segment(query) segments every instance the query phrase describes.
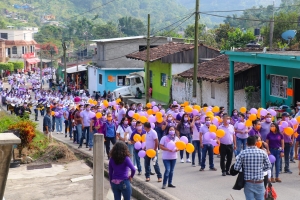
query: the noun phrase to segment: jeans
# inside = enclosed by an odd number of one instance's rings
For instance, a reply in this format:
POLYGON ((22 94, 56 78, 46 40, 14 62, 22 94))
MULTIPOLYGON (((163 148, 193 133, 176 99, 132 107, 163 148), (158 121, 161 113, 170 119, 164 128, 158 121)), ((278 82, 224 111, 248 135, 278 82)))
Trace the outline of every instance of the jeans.
POLYGON ((236 137, 237 149, 237 155, 239 155, 241 151, 246 149, 247 138, 243 139, 238 137, 236 137))
POLYGON ((68 120, 64 120, 65 128, 65 134, 66 136, 68 131, 69 125, 69 121, 68 120))
POLYGON ((53 133, 55 129, 55 121, 56 117, 54 116, 52 116, 52 129, 53 133))
POLYGON ((192 163, 194 166, 195 162, 195 158, 197 152, 198 158, 198 164, 201 165, 201 153, 200 140, 193 140, 192 143, 195 149, 193 153, 192 154, 192 163))
POLYGON ((35 115, 35 121, 39 120, 38 119, 38 109, 34 109, 35 115))
POLYGON ((88 145, 90 134, 89 135, 90 131, 90 126, 85 126, 87 127, 84 127, 80 141, 80 146, 82 146, 84 138, 85 140, 86 138, 86 147, 88 147, 88 145))
POLYGON ((88 145, 91 149, 93 146, 93 138, 95 133, 97 133, 96 130, 91 131, 93 132, 89 132, 89 136, 88 145))
POLYGON ((45 107, 44 109, 41 109, 40 112, 41 116, 44 116, 45 111, 45 107))
POLYGON ((114 145, 116 142, 116 137, 105 137, 105 143, 107 156, 109 157, 110 147, 110 143, 112 143, 114 145))
POLYGON ((297 139, 294 139, 293 144, 290 149, 290 160, 294 160, 294 151, 296 140, 297 139))
POLYGON ((133 152, 134 150, 134 155, 137 168, 138 168, 138 172, 141 172, 142 170, 140 161, 140 157, 138 155, 138 151, 134 149, 133 152))
POLYGON ((271 171, 271 175, 272 179, 274 177, 273 174, 273 169, 275 165, 275 177, 278 178, 279 176, 280 166, 281 160, 280 155, 280 151, 277 149, 270 148, 270 152, 276 159, 275 163, 272 163, 271 171))
MULTIPOLYGON (((188 141, 190 144, 191 140, 191 136, 190 135, 182 134, 180 132, 180 137, 185 136, 188 138, 188 141)), ((183 159, 183 156, 184 150, 180 150, 180 158, 183 159)), ((190 153, 186 152, 186 159, 189 159, 189 154, 190 153)))
POLYGON ((264 200, 264 194, 265 192, 264 183, 255 183, 245 182, 244 191, 244 195, 245 193, 246 200, 264 200))
POLYGON ((213 151, 213 147, 214 149, 213 145, 209 144, 204 144, 202 150, 202 157, 201 168, 204 169, 205 169, 206 157, 206 156, 208 152, 209 160, 209 168, 212 169, 214 168, 214 164, 213 161, 214 157, 212 156, 214 156, 213 151))
MULTIPOLYGON (((150 167, 151 163, 151 158, 146 155, 144 158, 144 160, 145 174, 146 178, 150 178, 151 166, 150 167)), ((157 173, 157 178, 162 178, 162 173, 161 175, 160 169, 158 163, 158 156, 156 160, 154 167, 156 175, 157 173)), ((156 156, 158 155, 156 151, 156 156)))
POLYGON ((232 160, 233 152, 233 146, 231 145, 220 144, 220 154, 221 158, 220 161, 220 165, 222 172, 228 172, 230 169, 231 164, 232 160), (225 159, 227 156, 226 165, 225 163, 225 159))
POLYGON ((114 196, 114 200, 121 200, 121 196, 123 196, 124 200, 130 200, 132 192, 132 191, 131 187, 130 182, 129 180, 124 180, 119 184, 115 184, 111 182, 111 186, 114 196))
POLYGON ((290 143, 284 143, 284 157, 285 165, 284 170, 287 171, 289 170, 289 163, 290 159, 289 161, 290 150, 291 146, 290 143))
POLYGON ((55 120, 56 128, 56 132, 60 133, 61 131, 62 133, 62 124, 63 118, 61 117, 62 118, 57 118, 56 116, 55 120))
POLYGON ((72 135, 73 131, 72 122, 73 121, 69 120, 69 137, 72 138, 73 134, 72 135))
POLYGON ((134 149, 134 145, 132 144, 127 144, 127 146, 129 150, 130 154, 130 158, 133 163, 134 167, 136 164, 135 158, 134 155, 134 151, 133 153, 134 149))
POLYGON ((163 181, 163 185, 166 185, 168 181, 168 184, 172 184, 173 174, 176 162, 176 159, 171 159, 173 160, 163 160, 163 161, 165 168, 164 176, 163 181))
POLYGON ((82 124, 78 124, 76 127, 77 131, 77 139, 76 140, 79 145, 82 135, 82 124))

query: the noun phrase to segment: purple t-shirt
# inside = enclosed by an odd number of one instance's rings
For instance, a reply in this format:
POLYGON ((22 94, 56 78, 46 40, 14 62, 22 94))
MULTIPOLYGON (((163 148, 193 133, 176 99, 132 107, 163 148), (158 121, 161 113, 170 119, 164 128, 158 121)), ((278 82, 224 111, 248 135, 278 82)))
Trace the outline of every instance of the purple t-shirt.
MULTIPOLYGON (((172 152, 167 151, 163 151, 162 154, 162 159, 165 160, 172 160, 177 159, 177 153, 176 151, 172 152)), ((172 140, 168 137, 170 136, 163 136, 161 140, 160 139, 160 144, 167 148, 167 144, 172 140)), ((175 143, 180 140, 179 139, 179 138, 175 136, 174 141, 173 139, 174 143, 175 143)))
POLYGON ((269 140, 269 148, 280 148, 281 146, 281 140, 283 139, 283 135, 279 133, 274 134, 273 132, 269 132, 266 137, 266 140, 269 140))
POLYGON ((155 130, 151 129, 150 130, 148 133, 146 131, 146 139, 145 144, 146 150, 151 149, 158 150, 153 148, 155 148, 155 139, 158 139, 157 132, 155 130))
POLYGON ((249 136, 257 136, 261 137, 261 136, 260 132, 256 130, 253 128, 249 131, 248 135, 249 133, 249 136))
POLYGON ((236 137, 242 139, 244 139, 248 138, 248 133, 244 133, 246 132, 248 128, 246 126, 242 129, 240 129, 239 130, 238 125, 240 122, 236 122, 234 126, 235 129, 244 132, 242 133, 236 133, 236 137))
POLYGON ((235 133, 233 125, 229 124, 228 124, 227 128, 226 126, 222 124, 222 125, 217 128, 220 129, 221 129, 225 131, 225 136, 222 138, 220 138, 220 143, 225 145, 229 145, 233 144, 233 138, 235 133))
POLYGON ((57 118, 62 118, 63 116, 64 111, 62 109, 56 108, 55 111, 56 112, 60 114, 54 116, 57 118))
POLYGON ((91 111, 87 111, 85 110, 81 112, 80 115, 82 117, 83 121, 83 126, 88 127, 86 126, 90 126, 90 122, 91 120, 90 115, 91 111))
POLYGON ((120 124, 123 117, 124 116, 126 115, 126 112, 124 108, 123 108, 119 110, 118 115, 118 124, 120 124))
POLYGON ((133 132, 130 137, 130 141, 134 141, 134 139, 133 139, 135 134, 139 134, 141 136, 147 133, 146 132, 145 130, 141 130, 143 131, 140 133, 136 130, 134 131, 133 132))
POLYGON ((270 127, 271 123, 267 122, 262 122, 261 125, 260 133, 263 141, 266 141, 266 137, 267 135, 270 131, 270 127))
POLYGON ((209 127, 207 127, 207 125, 205 125, 205 124, 201 126, 200 131, 202 134, 202 143, 205 144, 210 144, 210 140, 206 140, 204 136, 206 133, 211 132, 209 131, 209 127))
MULTIPOLYGON (((297 139, 296 137, 296 142, 299 142, 300 144, 300 135, 298 135, 297 139)), ((300 158, 300 148, 298 148, 298 155, 300 158)))
POLYGON ((127 180, 128 178, 128 172, 129 168, 131 171, 131 175, 129 176, 133 177, 135 173, 136 170, 131 161, 129 157, 127 156, 124 161, 124 162, 118 165, 116 164, 112 158, 110 158, 109 163, 109 177, 110 181, 114 179, 121 180, 127 180))

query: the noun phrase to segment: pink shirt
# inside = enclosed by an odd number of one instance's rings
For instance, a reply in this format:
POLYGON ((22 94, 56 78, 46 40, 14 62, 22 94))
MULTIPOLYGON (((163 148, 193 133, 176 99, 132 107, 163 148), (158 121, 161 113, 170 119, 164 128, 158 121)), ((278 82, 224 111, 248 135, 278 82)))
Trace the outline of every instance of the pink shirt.
MULTIPOLYGON (((175 152, 164 151, 163 149, 162 155, 162 159, 165 160, 172 160, 177 159, 177 154, 176 150, 175 152)), ((165 147, 167 148, 167 144, 171 141, 169 137, 167 136, 163 136, 160 141, 160 145, 161 144, 165 147)), ((179 138, 175 136, 175 138, 174 142, 177 143, 175 142, 179 141, 179 138)))

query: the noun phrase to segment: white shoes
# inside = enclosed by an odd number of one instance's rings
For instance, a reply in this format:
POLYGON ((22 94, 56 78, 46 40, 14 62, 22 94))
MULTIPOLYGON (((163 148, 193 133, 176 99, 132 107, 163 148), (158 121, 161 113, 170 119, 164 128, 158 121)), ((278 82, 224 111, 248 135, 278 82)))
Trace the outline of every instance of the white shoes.
POLYGON ((182 158, 180 162, 183 163, 184 163, 184 160, 182 158))
POLYGON ((138 169, 137 166, 134 166, 136 170, 138 169))
POLYGON ((188 159, 187 158, 186 163, 191 163, 190 159, 188 159))

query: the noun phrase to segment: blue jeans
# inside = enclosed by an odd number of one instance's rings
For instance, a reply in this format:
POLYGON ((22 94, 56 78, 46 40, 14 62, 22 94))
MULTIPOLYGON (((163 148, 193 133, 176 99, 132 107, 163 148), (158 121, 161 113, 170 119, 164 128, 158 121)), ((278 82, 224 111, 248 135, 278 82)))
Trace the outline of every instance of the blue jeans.
POLYGON ((72 132, 73 134, 72 120, 68 120, 69 122, 69 137, 72 138, 73 136, 72 132))
POLYGON ((205 169, 206 158, 207 152, 209 156, 209 168, 212 169, 214 168, 213 157, 214 159, 213 148, 214 148, 213 145, 209 144, 204 144, 202 150, 202 157, 201 168, 204 169, 205 169))
POLYGON ((172 184, 173 174, 176 162, 176 159, 171 159, 173 160, 163 160, 163 161, 165 168, 164 176, 163 181, 163 185, 166 185, 168 181, 168 184, 172 184))
POLYGON ((56 131, 60 133, 61 131, 62 133, 62 125, 63 117, 59 118, 56 117, 55 119, 56 131))
POLYGON ((243 139, 238 137, 236 139, 237 146, 237 150, 236 154, 239 155, 243 148, 244 151, 246 148, 247 138, 243 139))
POLYGON ((91 132, 89 132, 89 136, 88 145, 91 149, 93 146, 93 137, 96 132, 97 134, 97 131, 95 130, 91 132))
POLYGON ((280 166, 281 160, 280 155, 280 151, 277 149, 270 148, 270 152, 276 159, 275 163, 272 163, 271 171, 271 175, 272 179, 274 177, 273 174, 273 169, 275 165, 275 177, 278 178, 279 176, 280 166))
POLYGON ((140 161, 140 157, 138 155, 138 151, 136 150, 134 150, 134 155, 137 167, 138 168, 138 172, 141 172, 142 170, 140 161))
POLYGON ((195 162, 195 156, 197 152, 198 158, 198 164, 201 165, 201 153, 200 140, 193 140, 192 143, 195 149, 193 153, 192 154, 192 163, 194 166, 195 162))
POLYGON ((136 164, 134 153, 134 145, 132 144, 127 144, 127 146, 129 150, 131 157, 130 155, 131 162, 132 160, 134 167, 136 164))
MULTIPOLYGON (((146 155, 144 158, 144 160, 145 174, 146 178, 150 178, 151 166, 150 167, 151 163, 151 158, 146 155)), ((157 156, 156 162, 154 166, 155 172, 157 174, 157 178, 162 178, 162 173, 161 175, 160 169, 158 163, 158 158, 157 156)), ((156 150, 156 156, 158 155, 156 150)))
POLYGON ((88 145, 90 134, 90 126, 85 126, 87 127, 84 127, 82 134, 82 136, 80 140, 80 146, 82 146, 84 138, 85 140, 86 138, 86 147, 88 147, 88 145))
POLYGON ((284 143, 284 157, 285 165, 284 169, 285 171, 289 170, 289 166, 290 158, 289 160, 290 156, 289 158, 290 154, 290 150, 291 146, 290 143, 284 143))
POLYGON ((80 124, 76 126, 77 132, 77 137, 76 141, 79 145, 82 135, 82 124, 80 124))
POLYGON ((294 139, 293 144, 291 147, 290 152, 290 160, 294 160, 294 149, 296 141, 296 139, 294 139))
POLYGON ((264 183, 255 183, 245 182, 244 191, 244 195, 245 193, 246 200, 264 200, 264 196, 265 190, 264 183))
POLYGON ((123 196, 124 200, 130 200, 132 192, 132 191, 131 187, 130 182, 129 180, 124 180, 119 184, 115 184, 111 182, 111 186, 114 196, 114 200, 121 200, 121 196, 123 196))
MULTIPOLYGON (((190 135, 182 134, 180 132, 180 137, 185 136, 188 138, 188 141, 190 144, 191 140, 191 136, 190 135)), ((183 156, 184 150, 180 150, 180 158, 183 159, 183 156)), ((189 159, 189 154, 190 153, 186 152, 186 159, 189 159)))

